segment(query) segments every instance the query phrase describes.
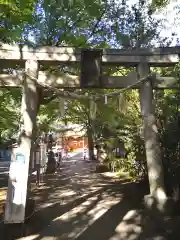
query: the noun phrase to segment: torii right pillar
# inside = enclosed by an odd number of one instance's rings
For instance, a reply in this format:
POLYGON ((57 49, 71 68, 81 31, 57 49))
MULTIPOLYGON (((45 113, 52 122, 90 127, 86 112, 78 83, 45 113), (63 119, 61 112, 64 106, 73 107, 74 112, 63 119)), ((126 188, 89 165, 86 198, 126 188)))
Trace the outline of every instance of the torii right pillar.
MULTIPOLYGON (((155 208, 163 212, 167 203, 167 198, 165 190, 164 181, 164 177, 162 159, 159 139, 158 138, 158 132, 156 123, 155 114, 153 94, 153 88, 151 80, 147 80, 141 84, 139 93, 140 95, 141 112, 144 124, 144 136, 146 156, 148 173, 150 191, 149 195, 145 196, 145 203, 148 208, 155 208)), ((142 62, 137 67, 137 71, 139 79, 147 76, 150 72, 150 68, 148 63, 142 62)))

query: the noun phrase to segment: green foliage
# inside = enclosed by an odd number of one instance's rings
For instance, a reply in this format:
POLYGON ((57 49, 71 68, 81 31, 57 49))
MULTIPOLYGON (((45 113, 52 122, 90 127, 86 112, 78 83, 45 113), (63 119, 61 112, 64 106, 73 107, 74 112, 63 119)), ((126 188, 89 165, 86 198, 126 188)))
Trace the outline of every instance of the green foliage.
MULTIPOLYGON (((103 146, 108 155, 106 160, 117 170, 122 168, 130 172, 132 177, 141 177, 147 174, 146 165, 146 161, 144 149, 144 145, 143 140, 140 133, 140 129, 142 125, 142 122, 140 114, 139 97, 137 90, 132 90, 126 92, 122 94, 121 100, 119 103, 119 96, 109 98, 106 105, 103 97, 96 101, 96 105, 97 109, 95 118, 91 119, 91 121, 89 124, 90 110, 88 101, 82 100, 69 101, 68 107, 68 111, 66 116, 69 121, 77 124, 81 124, 86 131, 88 127, 91 122, 91 130, 93 133, 93 139, 95 144, 99 144, 103 146), (124 143, 127 151, 129 152, 127 160, 123 158, 119 159, 113 157, 112 152, 113 148, 119 147, 119 141, 124 143)), ((95 94, 99 96, 103 95, 115 90, 102 90, 83 90, 83 94, 88 93, 89 96, 95 94)))
POLYGON ((19 0, 11 0, 7 1, 5 0, 1 0, 0 3, 0 41, 9 43, 14 42, 18 42, 16 41, 22 40, 22 34, 24 30, 25 24, 26 24, 30 23, 32 19, 32 15, 34 11, 34 7, 36 2, 36 0, 29 0, 25 1, 19 0))
POLYGON ((152 9, 156 10, 157 9, 161 9, 167 6, 171 1, 169 0, 152 0, 151 5, 152 9))
MULTIPOLYGON (((165 175, 165 179, 167 187, 168 194, 172 195, 172 188, 174 184, 177 184, 179 172, 180 160, 180 104, 179 106, 180 100, 180 92, 178 87, 176 90, 168 90, 160 91, 156 93, 156 99, 157 105, 156 109, 157 113, 156 112, 157 117, 159 133, 160 141, 161 139, 161 144, 163 160, 165 175)), ((180 68, 179 64, 172 70, 167 69, 167 72, 171 72, 171 75, 176 75, 179 87, 180 82, 180 68)))
POLYGON ((1 115, 0 122, 0 141, 5 141, 9 140, 14 137, 17 137, 17 132, 19 131, 18 126, 19 128, 20 116, 20 112, 21 94, 19 90, 20 89, 11 89, 11 90, 3 88, 4 89, 0 89, 0 111, 1 115))
POLYGON ((51 131, 55 128, 53 128, 53 124, 60 116, 60 109, 58 108, 59 104, 59 100, 60 99, 56 98, 55 99, 44 105, 41 105, 40 108, 38 115, 38 119, 37 123, 39 132, 39 134, 42 132, 46 132, 51 131))
MULTIPOLYGON (((69 1, 59 0, 55 1, 51 0, 44 0, 39 2, 38 6, 36 9, 36 13, 33 17, 33 24, 28 26, 28 27, 33 35, 33 43, 36 45, 54 45, 59 46, 63 45, 84 47, 89 46, 88 39, 94 35, 96 31, 96 24, 101 20, 100 17, 103 13, 105 5, 104 1, 97 0, 92 2, 88 0, 83 0, 69 1)), ((27 30, 27 35, 29 34, 27 30)))

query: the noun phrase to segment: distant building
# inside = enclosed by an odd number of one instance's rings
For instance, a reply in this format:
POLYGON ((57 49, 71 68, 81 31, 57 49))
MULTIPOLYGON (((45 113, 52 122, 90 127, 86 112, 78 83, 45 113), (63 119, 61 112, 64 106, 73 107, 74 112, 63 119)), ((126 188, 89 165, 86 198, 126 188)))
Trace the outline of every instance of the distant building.
POLYGON ((88 146, 88 141, 82 126, 81 125, 73 124, 69 124, 67 125, 59 125, 60 129, 63 130, 57 139, 55 148, 57 149, 61 149, 69 151, 77 151, 78 149, 87 148, 88 146))

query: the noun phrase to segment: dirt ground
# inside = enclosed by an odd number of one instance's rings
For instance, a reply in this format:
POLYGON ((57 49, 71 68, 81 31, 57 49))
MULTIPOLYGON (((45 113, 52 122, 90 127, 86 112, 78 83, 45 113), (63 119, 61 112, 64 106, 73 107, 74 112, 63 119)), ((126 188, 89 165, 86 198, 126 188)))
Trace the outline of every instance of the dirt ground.
POLYGON ((118 180, 105 175, 94 173, 95 164, 81 160, 70 160, 64 163, 59 172, 53 175, 46 175, 43 180, 44 184, 33 192, 33 196, 36 202, 36 206, 35 213, 27 221, 24 225, 4 226, 1 222, 0 227, 0 239, 5 240, 61 240, 68 240, 72 239, 83 240, 119 240, 123 239, 128 240, 152 239, 156 240, 165 239, 180 239, 179 217, 155 217, 150 215, 150 213, 144 210, 143 201, 143 196, 148 193, 146 189, 143 185, 129 182, 126 178, 118 180))

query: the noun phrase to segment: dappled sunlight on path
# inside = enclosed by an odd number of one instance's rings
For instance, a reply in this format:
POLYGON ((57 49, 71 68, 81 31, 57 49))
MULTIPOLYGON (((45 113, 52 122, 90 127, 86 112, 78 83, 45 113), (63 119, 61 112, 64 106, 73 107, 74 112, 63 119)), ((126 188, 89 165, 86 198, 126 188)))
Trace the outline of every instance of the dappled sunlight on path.
MULTIPOLYGON (((36 203, 36 211, 32 218, 27 222, 25 227, 24 238, 20 237, 15 239, 22 240, 66 240, 70 239, 85 240, 119 240, 123 239, 128 240, 153 239, 159 235, 153 231, 149 233, 143 232, 146 227, 146 218, 143 212, 142 204, 142 200, 144 192, 141 192, 135 183, 131 183, 126 180, 118 181, 114 179, 104 177, 100 174, 94 173, 95 163, 87 162, 78 159, 65 161, 58 173, 44 177, 44 184, 34 192, 36 203)), ((156 238, 159 239, 167 239, 165 238, 156 238)))

